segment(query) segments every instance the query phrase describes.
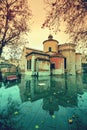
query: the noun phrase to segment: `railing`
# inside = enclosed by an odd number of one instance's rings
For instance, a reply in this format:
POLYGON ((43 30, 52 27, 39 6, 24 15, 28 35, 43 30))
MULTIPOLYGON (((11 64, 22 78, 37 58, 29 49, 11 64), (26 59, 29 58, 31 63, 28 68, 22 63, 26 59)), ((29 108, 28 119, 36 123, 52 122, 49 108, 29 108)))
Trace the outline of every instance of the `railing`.
POLYGON ((8 64, 0 64, 0 68, 9 68, 14 65, 8 64))

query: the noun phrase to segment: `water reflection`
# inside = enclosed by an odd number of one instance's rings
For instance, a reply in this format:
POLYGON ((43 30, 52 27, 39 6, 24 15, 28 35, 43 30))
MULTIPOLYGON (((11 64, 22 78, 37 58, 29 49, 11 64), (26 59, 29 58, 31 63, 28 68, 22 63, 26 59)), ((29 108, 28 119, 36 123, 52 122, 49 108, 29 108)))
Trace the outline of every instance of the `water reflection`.
POLYGON ((48 77, 44 78, 46 77, 41 78, 43 77, 39 78, 31 77, 26 77, 26 76, 21 79, 21 84, 19 85, 21 98, 23 102, 24 102, 29 100, 34 101, 44 97, 49 94, 50 90, 50 77, 48 77))
MULTIPOLYGON (((12 127, 12 126, 15 130, 20 128, 20 130, 32 130, 36 129, 43 130, 47 129, 48 130, 58 130, 58 129, 62 130, 66 129, 67 130, 86 130, 87 128, 87 122, 86 124, 87 118, 87 75, 85 74, 86 75, 68 76, 63 76, 49 77, 51 76, 45 77, 38 77, 38 78, 26 76, 27 75, 23 75, 20 83, 15 86, 13 86, 9 88, 4 88, 5 94, 7 93, 11 95, 11 101, 15 102, 14 101, 13 99, 17 99, 15 101, 16 103, 10 108, 11 105, 9 105, 9 109, 13 109, 12 110, 12 112, 7 115, 11 114, 10 118, 11 122, 12 127), (69 121, 72 120, 71 124, 70 125, 69 121), (17 93, 15 90, 16 87, 17 93), (18 109, 14 109, 12 108, 17 108, 18 109)), ((6 99, 2 97, 1 93, 3 93, 3 90, 0 94, 0 100, 5 101, 6 99)), ((0 107, 1 105, 0 112, 4 109, 2 103, 1 102, 0 107)), ((5 109, 8 109, 5 105, 5 109)), ((8 98, 10 96, 7 96, 7 100, 8 98)))
POLYGON ((78 94, 83 94, 83 84, 81 78, 81 76, 75 77, 76 76, 71 76, 65 77, 65 76, 63 77, 43 77, 36 79, 38 78, 32 77, 25 77, 25 79, 23 78, 20 85, 19 84, 21 98, 22 100, 22 102, 28 101, 30 100, 32 102, 43 98, 44 106, 43 104, 43 109, 48 109, 49 109, 50 105, 50 104, 55 108, 52 108, 57 110, 59 108, 56 106, 60 105, 64 107, 73 107, 77 106, 78 103, 77 98, 78 94), (52 105, 52 103, 54 104, 56 105, 52 105), (47 107, 48 105, 48 108, 47 107))

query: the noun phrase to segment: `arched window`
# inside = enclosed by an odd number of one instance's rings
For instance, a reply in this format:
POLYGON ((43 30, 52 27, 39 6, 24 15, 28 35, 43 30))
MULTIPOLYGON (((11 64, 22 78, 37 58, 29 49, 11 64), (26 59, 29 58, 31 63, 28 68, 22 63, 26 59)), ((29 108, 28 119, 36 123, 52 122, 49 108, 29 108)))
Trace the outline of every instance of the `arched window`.
POLYGON ((49 52, 53 51, 52 50, 51 46, 50 48, 49 46, 49 52))
POLYGON ((29 60, 27 60, 27 69, 31 69, 31 59, 29 60))

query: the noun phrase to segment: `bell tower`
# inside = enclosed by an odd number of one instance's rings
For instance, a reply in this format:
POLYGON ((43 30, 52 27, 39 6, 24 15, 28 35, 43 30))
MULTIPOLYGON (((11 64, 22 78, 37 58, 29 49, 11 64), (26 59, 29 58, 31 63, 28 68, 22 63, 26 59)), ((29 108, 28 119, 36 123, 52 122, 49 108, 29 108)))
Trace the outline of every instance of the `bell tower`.
POLYGON ((53 39, 53 36, 51 34, 48 36, 48 40, 45 40, 43 43, 43 51, 46 53, 50 52, 54 53, 58 53, 58 41, 53 39))
POLYGON ((75 55, 76 57, 75 52, 75 44, 71 43, 67 43, 59 45, 59 52, 66 58, 65 62, 67 62, 63 64, 67 64, 64 66, 66 66, 65 71, 68 73, 66 74, 70 74, 75 75, 76 74, 75 67, 75 55))

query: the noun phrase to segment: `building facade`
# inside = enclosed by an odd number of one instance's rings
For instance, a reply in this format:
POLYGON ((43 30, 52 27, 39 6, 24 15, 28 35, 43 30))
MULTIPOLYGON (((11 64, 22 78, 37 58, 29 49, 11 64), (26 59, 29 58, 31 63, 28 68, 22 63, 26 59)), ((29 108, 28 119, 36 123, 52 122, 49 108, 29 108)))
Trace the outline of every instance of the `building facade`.
POLYGON ((81 73, 81 55, 80 53, 76 53, 75 50, 75 44, 69 43, 67 43, 59 45, 58 41, 53 39, 53 36, 51 35, 50 34, 47 41, 46 39, 43 43, 43 51, 33 49, 29 48, 26 48, 26 46, 23 50, 22 56, 20 62, 20 67, 22 71, 31 76, 32 75, 37 76, 54 75, 58 75, 66 73, 69 74, 75 75, 77 73, 81 73))

